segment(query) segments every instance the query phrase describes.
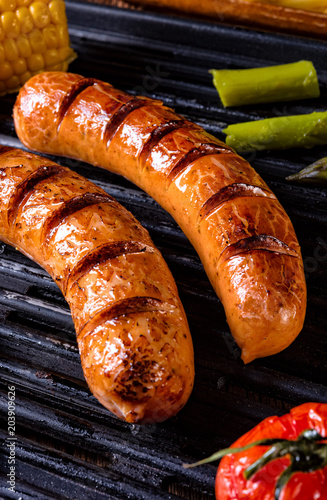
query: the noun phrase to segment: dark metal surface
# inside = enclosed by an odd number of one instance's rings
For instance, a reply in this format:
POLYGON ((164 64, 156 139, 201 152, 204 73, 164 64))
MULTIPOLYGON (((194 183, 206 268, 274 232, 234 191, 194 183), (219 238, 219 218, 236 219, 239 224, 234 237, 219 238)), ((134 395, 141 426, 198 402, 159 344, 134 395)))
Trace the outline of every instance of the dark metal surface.
MULTIPOLYGON (((262 419, 273 414, 283 414, 293 406, 311 400, 327 402, 327 313, 327 190, 322 188, 304 187, 287 183, 285 177, 327 154, 327 147, 312 150, 258 153, 247 157, 282 202, 293 222, 302 247, 308 286, 308 310, 304 329, 296 341, 282 353, 244 366, 239 358, 239 352, 230 335, 222 307, 211 287, 194 250, 170 216, 145 194, 122 178, 79 162, 52 157, 58 162, 69 166, 97 183, 135 214, 148 230, 165 257, 176 279, 194 340, 196 371, 195 389, 187 405, 177 416, 162 424, 144 427, 127 424, 116 419, 93 398, 84 382, 71 318, 68 307, 56 286, 44 271, 12 248, 0 243, 0 348, 1 356, 0 405, 1 437, 4 443, 0 451, 0 497, 31 499, 166 499, 171 498, 212 499, 216 465, 186 470, 181 463, 201 458, 230 443, 262 419), (15 385, 16 407, 16 494, 9 491, 7 481, 8 456, 7 439, 8 384, 15 385)), ((295 38, 271 35, 186 20, 85 4, 67 3, 72 45, 80 56, 69 68, 77 73, 102 79, 133 93, 156 97, 219 137, 224 138, 221 130, 229 123, 262 117, 322 110, 327 108, 327 44, 295 38), (214 67, 252 67, 305 59, 313 60, 317 68, 322 94, 320 99, 293 103, 256 106, 226 110, 221 107, 207 70, 214 67)), ((19 146, 11 115, 15 96, 0 97, 0 144, 19 146)))

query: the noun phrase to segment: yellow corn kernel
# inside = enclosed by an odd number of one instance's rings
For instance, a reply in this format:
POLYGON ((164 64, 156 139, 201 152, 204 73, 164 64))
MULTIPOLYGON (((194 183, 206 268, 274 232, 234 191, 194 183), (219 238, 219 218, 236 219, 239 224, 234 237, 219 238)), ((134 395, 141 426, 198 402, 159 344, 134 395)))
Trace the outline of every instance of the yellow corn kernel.
POLYGON ((6 60, 11 62, 17 60, 19 56, 19 54, 17 46, 15 42, 12 38, 8 38, 4 40, 3 44, 6 60))
POLYGON ((30 4, 32 0, 17 0, 17 7, 28 7, 30 4))
POLYGON ((29 80, 32 76, 32 73, 30 71, 26 71, 26 72, 20 75, 19 76, 20 81, 21 85, 24 85, 25 82, 29 80))
POLYGON ((15 92, 34 74, 47 70, 56 70, 66 71, 70 62, 77 56, 70 47, 64 0, 0 0, 0 96, 8 92, 15 92))
POLYGON ((40 29, 44 28, 46 26, 50 23, 51 18, 50 16, 50 12, 46 4, 40 1, 36 1, 31 4, 29 8, 30 11, 34 21, 36 27, 40 29))
POLYGON ((27 60, 27 64, 28 68, 31 72, 35 73, 40 70, 44 69, 44 60, 42 55, 40 54, 32 54, 27 60))
POLYGON ((2 14, 1 15, 1 21, 5 36, 13 38, 17 37, 20 33, 20 23, 17 17, 15 12, 14 12, 9 11, 2 14))
POLYGON ((12 67, 14 72, 14 74, 19 75, 26 72, 27 69, 26 60, 22 58, 18 58, 17 60, 12 63, 12 67))
POLYGON ((69 47, 63 47, 65 48, 61 48, 58 50, 59 56, 60 61, 64 61, 69 59, 71 53, 69 47))
POLYGON ((23 7, 19 7, 16 11, 16 14, 21 26, 21 33, 26 34, 32 31, 34 27, 34 24, 32 16, 29 9, 27 7, 21 6, 23 7))
POLYGON ((59 46, 61 47, 65 47, 69 45, 69 35, 67 26, 63 25, 58 25, 56 26, 59 38, 59 46))
POLYGON ((66 72, 68 69, 68 67, 71 61, 64 61, 62 64, 61 71, 66 72))
POLYGON ((26 35, 21 35, 16 39, 16 43, 20 56, 24 58, 28 58, 32 53, 32 50, 28 39, 26 35))
POLYGON ((55 49, 58 47, 59 43, 59 38, 56 27, 52 24, 51 24, 47 26, 42 30, 42 34, 45 42, 48 49, 55 49))
POLYGON ((49 49, 43 55, 45 63, 45 67, 47 68, 57 64, 60 62, 61 62, 59 51, 55 49, 49 49))
POLYGON ((0 42, 2 42, 3 41, 5 37, 5 33, 2 25, 1 16, 0 18, 0 42))
POLYGON ((65 8, 65 4, 63 0, 52 0, 49 4, 49 8, 52 21, 56 24, 65 24, 66 17, 65 8))
POLYGON ((61 62, 57 64, 52 66, 47 67, 47 71, 63 71, 62 68, 62 64, 61 62))
POLYGON ((0 13, 1 13, 9 11, 14 11, 16 7, 16 0, 0 0, 0 13))
POLYGON ((18 76, 16 75, 14 75, 8 79, 5 83, 7 88, 10 90, 18 89, 18 88, 20 85, 20 81, 18 76))
POLYGON ((32 50, 33 53, 38 54, 42 53, 46 51, 46 45, 42 35, 42 33, 39 29, 35 29, 31 32, 29 36, 29 40, 32 50))
POLYGON ((2 80, 7 80, 13 75, 13 71, 12 66, 9 61, 4 61, 1 65, 1 76, 2 80))

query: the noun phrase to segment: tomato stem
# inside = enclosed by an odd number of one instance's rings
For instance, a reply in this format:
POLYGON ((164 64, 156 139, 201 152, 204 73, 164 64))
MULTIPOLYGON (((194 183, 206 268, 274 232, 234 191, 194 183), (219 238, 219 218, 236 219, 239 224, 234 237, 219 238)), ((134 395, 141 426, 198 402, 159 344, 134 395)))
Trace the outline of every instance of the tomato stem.
POLYGON ((294 473, 292 469, 292 465, 291 465, 283 471, 279 477, 275 487, 275 500, 279 500, 281 492, 288 482, 294 473))
POLYGON ((327 466, 327 444, 318 442, 324 439, 315 429, 307 429, 299 435, 296 440, 280 440, 275 443, 255 462, 248 467, 244 472, 244 477, 249 480, 257 472, 270 462, 288 455, 291 463, 282 473, 279 477, 275 489, 275 500, 279 500, 281 492, 294 473, 299 472, 309 473, 327 466))
POLYGON ((232 448, 234 447, 223 449, 217 452, 206 458, 191 464, 183 464, 183 468, 192 468, 201 465, 209 463, 220 459, 226 455, 233 454, 245 451, 255 446, 266 445, 271 445, 276 442, 280 442, 280 439, 267 439, 263 440, 259 440, 240 448, 232 448))
POLYGON ((244 475, 246 479, 250 479, 254 475, 267 464, 272 461, 283 456, 288 453, 287 449, 287 445, 288 441, 286 440, 280 440, 275 444, 268 449, 267 452, 262 455, 257 461, 252 464, 244 471, 244 475))
POLYGON ((269 449, 255 462, 248 467, 244 472, 244 477, 248 480, 267 464, 275 460, 288 455, 291 463, 280 475, 276 484, 275 491, 275 500, 279 500, 281 492, 292 476, 297 472, 309 473, 323 468, 327 466, 327 443, 323 442, 326 438, 322 437, 315 429, 307 429, 299 435, 296 440, 292 440, 275 438, 259 440, 239 448, 233 447, 221 450, 215 453, 209 457, 192 464, 184 464, 185 469, 208 463, 218 460, 224 456, 243 452, 256 446, 269 446, 269 449))

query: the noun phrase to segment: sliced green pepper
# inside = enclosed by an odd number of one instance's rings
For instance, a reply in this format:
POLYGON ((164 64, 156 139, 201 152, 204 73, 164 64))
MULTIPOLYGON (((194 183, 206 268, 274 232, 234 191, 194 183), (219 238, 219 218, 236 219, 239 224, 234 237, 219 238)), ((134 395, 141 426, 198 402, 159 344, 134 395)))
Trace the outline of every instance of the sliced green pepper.
POLYGON ((268 102, 277 102, 318 97, 320 93, 316 70, 310 61, 303 60, 298 62, 287 64, 268 67, 236 70, 211 70, 213 77, 213 82, 219 94, 221 100, 224 106, 236 106, 268 102))
POLYGON ((295 174, 289 176, 285 179, 292 181, 307 183, 323 184, 327 184, 327 157, 324 157, 303 169, 299 172, 295 174))
POLYGON ((227 134, 226 143, 238 152, 245 152, 258 150, 275 149, 287 149, 297 147, 311 148, 315 146, 327 144, 327 111, 322 112, 314 112, 310 114, 277 117, 260 120, 229 125, 223 132, 227 134))

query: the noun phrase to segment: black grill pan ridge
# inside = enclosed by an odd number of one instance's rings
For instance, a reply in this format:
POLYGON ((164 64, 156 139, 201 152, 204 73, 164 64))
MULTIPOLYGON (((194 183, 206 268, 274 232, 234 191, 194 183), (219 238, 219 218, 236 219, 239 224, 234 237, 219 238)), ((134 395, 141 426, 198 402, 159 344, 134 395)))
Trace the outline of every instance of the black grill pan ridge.
MULTIPOLYGON (((327 318, 326 314, 327 238, 327 190, 320 187, 306 187, 288 183, 284 178, 327 154, 326 146, 312 150, 279 152, 260 152, 247 158, 273 190, 290 216, 302 248, 308 288, 308 311, 303 331, 293 344, 282 353, 244 366, 239 357, 239 351, 229 332, 222 307, 209 282, 194 250, 172 218, 147 195, 123 178, 80 162, 51 156, 53 160, 74 169, 99 185, 131 211, 149 231, 174 274, 188 318, 195 346, 196 383, 189 402, 177 416, 162 424, 146 426, 131 425, 117 419, 98 403, 90 393, 83 378, 73 325, 68 307, 59 290, 46 272, 11 247, 0 243, 0 434, 3 445, 0 449, 0 498, 101 500, 106 499, 162 500, 184 498, 196 500, 213 500, 216 464, 185 470, 181 464, 200 459, 231 443, 265 417, 286 413, 292 407, 310 400, 327 403, 327 318), (15 386, 16 420, 16 493, 8 491, 8 387, 15 386)), ((222 129, 229 123, 285 114, 294 114, 325 110, 327 105, 327 43, 230 27, 186 18, 66 1, 72 46, 79 55, 69 69, 84 76, 102 79, 135 95, 141 94, 157 98, 223 140, 222 129), (321 89, 321 97, 315 100, 227 109, 221 106, 207 70, 214 68, 254 67, 290 62, 301 59, 313 60, 317 70, 321 89)), ((0 144, 21 147, 14 130, 12 111, 15 95, 0 97, 0 144)))

